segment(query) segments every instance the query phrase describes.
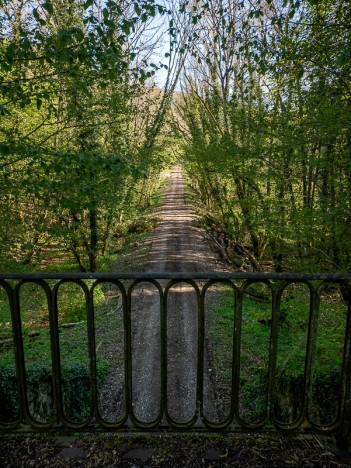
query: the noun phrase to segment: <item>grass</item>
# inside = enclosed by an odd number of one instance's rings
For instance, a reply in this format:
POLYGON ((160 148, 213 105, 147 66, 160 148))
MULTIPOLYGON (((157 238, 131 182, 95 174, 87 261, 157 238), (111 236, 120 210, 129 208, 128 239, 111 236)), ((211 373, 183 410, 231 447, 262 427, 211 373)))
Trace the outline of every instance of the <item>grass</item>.
POLYGON ((199 196, 199 195, 192 186, 188 183, 185 184, 185 188, 184 195, 185 201, 194 204, 198 200, 199 196))
MULTIPOLYGON (((84 292, 79 285, 72 283, 64 283, 59 286, 58 301, 58 318, 61 370, 67 379, 72 377, 77 386, 81 380, 80 390, 73 390, 64 384, 64 391, 67 395, 75 391, 87 400, 85 405, 67 396, 67 405, 82 406, 79 411, 72 411, 67 407, 67 412, 76 420, 81 420, 88 415, 89 399, 89 358, 86 309, 84 292)), ((51 352, 50 329, 47 298, 41 286, 33 283, 26 283, 21 286, 20 295, 21 319, 25 365, 29 381, 33 380, 36 375, 42 382, 51 378, 47 376, 51 371, 51 352), (48 369, 45 373, 37 371, 39 366, 43 369, 48 369)), ((121 298, 119 293, 112 284, 102 283, 94 288, 96 354, 97 372, 101 386, 115 365, 122 365, 124 357, 123 352, 123 345, 122 314, 120 308, 121 298)), ((0 370, 9 368, 14 369, 15 359, 11 315, 7 297, 4 290, 0 287, 0 347, 0 370)), ((36 388, 29 386, 29 398, 33 401, 36 388)), ((141 239, 146 234, 138 233, 133 236, 133 243, 135 238, 141 239)), ((49 279, 48 283, 52 289, 57 282, 49 279)), ((93 283, 91 279, 84 282, 89 289, 93 283)), ((6 371, 11 380, 13 374, 6 371)), ((43 391, 51 392, 50 387, 43 391)), ((42 418, 48 417, 47 413, 42 418)))
MULTIPOLYGON (((63 390, 67 414, 76 420, 81 420, 87 416, 89 409, 89 366, 90 362, 88 349, 87 322, 84 294, 77 284, 65 283, 59 287, 58 302, 58 318, 61 370, 63 378, 63 390), (65 329, 65 324, 76 322, 74 326, 65 329)), ((52 363, 50 328, 46 296, 40 286, 33 283, 27 283, 22 286, 20 293, 21 319, 25 365, 28 385, 28 398, 31 403, 36 419, 41 420, 50 417, 50 404, 44 403, 51 400, 52 389, 51 385, 52 363)), ((0 321, 1 339, 0 343, 8 345, 0 348, 0 372, 2 376, 7 375, 11 382, 14 377, 15 357, 10 312, 4 296, 0 292, 0 321)), ((105 379, 109 371, 109 362, 100 356, 97 360, 97 373, 100 380, 105 379)), ((105 298, 101 285, 95 288, 94 300, 97 312, 97 324, 100 319, 99 310, 105 298)), ((11 387, 6 389, 7 394, 18 391, 11 387)), ((13 416, 13 412, 8 411, 9 418, 13 416)), ((49 281, 51 288, 55 281, 49 281)))
MULTIPOLYGON (((309 321, 309 293, 306 286, 294 284, 288 287, 282 297, 278 325, 278 337, 276 377, 277 392, 276 409, 282 420, 293 420, 299 411, 302 393, 309 321)), ((251 421, 260 419, 265 412, 271 327, 271 303, 269 291, 259 284, 250 286, 250 292, 263 298, 244 295, 242 311, 240 390, 240 405, 244 417, 251 421)), ((314 404, 309 408, 314 417, 327 423, 332 421, 337 411, 336 404, 340 382, 347 308, 338 290, 333 288, 323 294, 320 307, 316 344, 313 362, 313 374, 312 389, 314 404)), ((231 383, 231 370, 234 317, 234 302, 232 290, 223 286, 217 292, 217 301, 211 306, 210 325, 210 333, 215 344, 215 361, 219 372, 229 388, 231 383)))
MULTIPOLYGON (((72 283, 64 283, 59 287, 58 300, 58 319, 61 371, 64 378, 63 389, 66 412, 73 420, 80 421, 85 419, 89 413, 90 395, 89 385, 90 363, 88 345, 87 320, 84 294, 81 287, 72 283)), ((37 400, 46 401, 51 393, 51 375, 52 370, 50 329, 47 300, 41 287, 33 283, 28 283, 21 286, 20 298, 24 355, 28 382, 34 382, 28 388, 29 401, 37 400), (34 381, 37 377, 40 381, 40 397, 38 395, 39 384, 34 381)), ((115 365, 123 362, 123 345, 122 314, 120 310, 121 299, 119 294, 110 283, 102 283, 94 288, 96 359, 99 389, 115 365)), ((0 287, 0 346, 0 372, 12 381, 14 375, 15 361, 12 326, 9 306, 3 290, 0 287), (12 373, 6 369, 13 369, 12 373)), ((45 405, 39 405, 41 413, 35 417, 45 421, 49 416, 49 409, 42 409, 45 405)), ((83 281, 89 289, 94 284, 92 280, 83 281)), ((8 393, 16 392, 16 388, 2 389, 8 393)), ((52 289, 56 281, 50 279, 49 283, 52 289)), ((0 420, 3 416, 0 409, 0 420)), ((9 418, 14 417, 11 412, 9 418)))

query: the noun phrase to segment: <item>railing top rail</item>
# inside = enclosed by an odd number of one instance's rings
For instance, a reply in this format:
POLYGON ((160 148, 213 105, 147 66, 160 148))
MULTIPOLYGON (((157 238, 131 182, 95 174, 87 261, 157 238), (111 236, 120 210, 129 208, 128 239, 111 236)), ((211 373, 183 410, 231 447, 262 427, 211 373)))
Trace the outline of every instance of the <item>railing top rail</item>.
MULTIPOLYGON (((14 406, 8 403, 10 417, 0 410, 0 432, 75 430, 137 431, 190 430, 194 432, 272 430, 322 434, 337 434, 340 443, 350 444, 351 346, 350 273, 335 273, 213 272, 63 272, 0 273, 0 291, 5 292, 4 308, 6 325, 1 352, 9 342, 12 359, 9 373, 3 372, 0 378, 6 389, 14 385, 14 406), (212 324, 219 318, 206 294, 212 282, 235 282, 234 293, 227 305, 229 319, 221 325, 225 339, 216 344, 228 375, 228 383, 222 398, 228 402, 228 412, 211 420, 212 414, 217 414, 216 398, 208 388, 217 384, 210 373, 216 362, 208 353, 207 344, 211 337, 212 324), (33 328, 28 318, 21 281, 37 283, 42 287, 40 303, 40 343, 50 343, 50 351, 38 356, 38 364, 43 363, 46 377, 36 374, 42 382, 46 409, 41 410, 41 400, 34 406, 34 386, 28 376, 33 362, 27 350, 32 346, 33 328), (60 281, 77 282, 83 291, 77 291, 80 299, 71 300, 73 309, 78 304, 85 320, 70 325, 86 322, 76 334, 65 334, 62 317, 64 306, 59 295, 60 281), (113 401, 117 401, 112 420, 105 419, 104 384, 100 379, 98 365, 105 360, 105 350, 97 354, 103 337, 101 323, 117 344, 106 361, 111 370, 107 370, 107 380, 118 364, 118 376, 111 378, 113 401), (80 363, 80 356, 85 356, 80 379, 85 405, 78 417, 72 416, 74 408, 71 389, 66 391, 66 363, 80 363), (269 293, 262 296, 268 300, 255 305, 245 300, 246 286, 255 282, 269 284, 269 293), (287 283, 308 282, 304 295, 291 295, 295 302, 289 303, 291 317, 288 322, 288 295, 283 299, 287 283), (171 409, 175 398, 192 408, 193 416, 185 422, 177 421, 171 409), (334 295, 322 298, 324 282, 339 283, 343 301, 329 307, 334 295), (144 400, 137 395, 143 385, 147 389, 146 400, 158 410, 153 421, 141 410, 144 400), (102 307, 98 308, 101 295, 95 281, 115 284, 102 307), (297 372, 287 387, 287 364, 296 349, 300 354, 292 364, 297 372), (172 295, 167 294, 175 282, 189 282, 194 289, 181 288, 172 295), (168 389, 181 385, 182 381, 190 393, 182 397, 168 389), (157 289, 149 295, 148 288, 133 289, 140 282, 151 282, 157 289), (71 350, 77 345, 81 348, 79 358, 71 362, 71 350), (321 339, 326 333, 332 337, 332 348, 325 346, 321 339), (261 335, 252 326, 264 324, 261 335), (319 382, 323 382, 323 399, 318 392, 319 382), (145 326, 153 329, 151 334, 143 334, 145 326), (255 337, 251 348, 246 348, 251 336, 255 337), (251 407, 243 408, 255 400, 253 415, 251 407), (299 329, 294 342, 290 337, 299 329), (193 327, 188 335, 184 331, 187 327, 193 327), (89 284, 82 284, 81 280, 91 280, 89 284), (322 343, 325 348, 318 358, 322 343), (263 353, 255 353, 261 345, 263 353), (286 398, 289 391, 294 399, 286 398), (71 347, 72 340, 78 341, 71 347), (295 399, 297 385, 299 390, 295 399)), ((40 301, 30 299, 30 306, 40 301)))
POLYGON ((200 280, 212 279, 215 280, 229 280, 233 279, 244 280, 269 280, 293 280, 297 281, 310 280, 316 280, 339 281, 351 280, 351 274, 341 273, 335 273, 331 274, 323 273, 298 273, 250 272, 232 272, 230 273, 206 271, 208 272, 107 272, 103 272, 57 273, 44 272, 20 273, 6 272, 0 274, 0 279, 16 279, 27 280, 52 279, 63 280, 91 279, 95 280, 134 279, 149 280, 153 279, 200 280))

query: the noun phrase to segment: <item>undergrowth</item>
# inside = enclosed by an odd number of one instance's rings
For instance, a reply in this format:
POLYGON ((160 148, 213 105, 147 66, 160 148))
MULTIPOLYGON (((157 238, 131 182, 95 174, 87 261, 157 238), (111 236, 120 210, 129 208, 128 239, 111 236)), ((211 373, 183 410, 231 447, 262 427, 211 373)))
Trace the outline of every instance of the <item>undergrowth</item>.
MULTIPOLYGON (((64 283, 59 286, 57 298, 57 323, 59 330, 59 340, 63 393, 66 416, 74 420, 81 421, 88 416, 90 409, 90 363, 88 345, 86 297, 85 293, 93 284, 93 280, 84 280, 80 284, 64 283)), ((27 392, 31 410, 38 420, 49 417, 52 398, 52 356, 48 300, 44 288, 33 282, 28 282, 21 285, 20 294, 21 321, 24 355, 28 388, 27 392)), ((151 197, 150 205, 144 210, 143 215, 125 223, 114 233, 112 249, 99 259, 99 271, 120 271, 141 270, 148 261, 148 246, 143 244, 150 235, 157 221, 152 212, 162 203, 162 189, 151 197)), ((101 283, 94 290, 96 357, 96 367, 99 386, 106 379, 115 363, 111 361, 111 353, 112 341, 121 341, 122 318, 120 292, 111 283, 101 283)), ((15 365, 15 351, 13 337, 11 313, 7 296, 5 290, 0 286, 0 399, 3 403, 0 420, 11 420, 15 418, 18 410, 18 398, 15 365)), ((39 271, 64 272, 77 271, 77 265, 63 252, 39 264, 25 265, 15 261, 2 267, 10 271, 22 272, 39 271)), ((120 356, 112 356, 117 363, 123 361, 123 338, 122 336, 120 356)), ((47 283, 52 290, 59 281, 47 279, 47 283)), ((10 281, 13 287, 18 282, 10 281)))
MULTIPOLYGON (((307 286, 295 284, 289 286, 283 294, 278 315, 278 336, 275 378, 275 410, 278 417, 285 421, 292 421, 298 416, 302 403, 309 324, 310 310, 309 292, 307 286)), ((272 307, 269 290, 260 283, 248 287, 249 294, 244 294, 242 309, 240 356, 240 405, 243 417, 249 421, 256 421, 264 417, 266 409, 266 396, 268 381, 268 368, 271 332, 272 307)), ((309 414, 319 423, 329 423, 333 421, 338 411, 337 402, 341 380, 341 372, 346 323, 347 307, 338 288, 332 286, 321 296, 313 361, 311 398, 309 404, 309 414)), ((215 360, 219 372, 229 388, 231 384, 234 317, 234 298, 232 290, 228 287, 222 286, 217 293, 218 300, 212 310, 210 321, 210 332, 215 348, 215 360)))

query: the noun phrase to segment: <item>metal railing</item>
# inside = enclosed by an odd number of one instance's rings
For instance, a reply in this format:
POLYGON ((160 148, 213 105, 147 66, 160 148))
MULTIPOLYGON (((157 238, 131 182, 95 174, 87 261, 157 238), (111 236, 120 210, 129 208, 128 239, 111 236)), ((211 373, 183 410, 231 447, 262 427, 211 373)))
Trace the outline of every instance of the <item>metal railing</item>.
MULTIPOLYGON (((343 442, 350 440, 351 422, 351 275, 325 274, 249 273, 204 273, 35 273, 26 274, 8 273, 0 274, 0 290, 6 291, 7 305, 11 310, 12 330, 17 392, 16 415, 8 420, 0 421, 0 432, 65 430, 94 430, 123 431, 140 430, 165 431, 255 431, 260 430, 287 431, 320 434, 335 434, 343 442), (177 283, 187 283, 192 289, 197 299, 196 387, 194 391, 197 397, 193 416, 187 421, 177 421, 168 410, 167 382, 169 377, 167 337, 167 298, 170 291, 177 283), (74 283, 80 287, 85 295, 89 364, 89 415, 82 421, 77 421, 67 416, 63 396, 63 379, 61 366, 59 326, 58 321, 58 293, 63 283, 74 283), (139 283, 151 283, 159 297, 160 349, 160 398, 158 414, 152 421, 144 421, 136 415, 133 403, 132 310, 132 293, 139 283), (114 285, 120 293, 122 306, 124 353, 123 374, 124 414, 116 421, 109 421, 101 415, 96 353, 94 291, 97 286, 105 283, 114 285), (205 342, 208 338, 206 324, 206 296, 209 288, 217 284, 223 284, 232 289, 234 297, 233 308, 232 353, 229 397, 230 403, 228 412, 222 419, 212 420, 204 410, 204 376, 207 371, 205 342), (49 321, 52 376, 52 391, 50 420, 38 421, 32 413, 28 397, 28 379, 22 329, 21 288, 28 283, 38 285, 46 295, 49 321), (242 361, 241 349, 242 329, 245 324, 243 318, 243 302, 247 290, 256 283, 264 285, 270 293, 271 313, 269 320, 269 348, 266 366, 264 408, 259 417, 246 419, 242 415, 241 383, 242 361), (324 421, 312 416, 311 405, 314 361, 316 350, 321 296, 332 284, 342 288, 345 308, 345 328, 342 343, 338 343, 341 353, 337 390, 334 396, 336 409, 332 420, 324 421), (281 389, 277 383, 277 359, 281 317, 281 302, 288 285, 303 284, 310 295, 302 376, 299 381, 299 409, 287 419, 280 416, 276 403, 281 389)), ((6 384, 0 381, 0 388, 6 384)), ((0 379, 5 377, 0 372, 0 379)))

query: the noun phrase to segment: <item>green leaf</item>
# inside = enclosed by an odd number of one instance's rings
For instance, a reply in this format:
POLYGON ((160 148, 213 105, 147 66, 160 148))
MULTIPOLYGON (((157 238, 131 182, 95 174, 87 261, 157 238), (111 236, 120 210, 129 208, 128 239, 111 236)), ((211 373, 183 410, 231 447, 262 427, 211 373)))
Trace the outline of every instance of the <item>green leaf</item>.
POLYGON ((39 21, 41 20, 38 10, 35 8, 33 10, 33 15, 36 20, 39 21))
POLYGON ((49 2, 44 2, 42 5, 42 6, 49 14, 53 14, 54 10, 53 5, 49 2))
POLYGON ((3 104, 0 104, 0 115, 4 116, 6 115, 10 116, 8 115, 12 115, 11 114, 6 108, 3 104))
POLYGON ((115 27, 115 22, 109 19, 108 19, 104 21, 105 25, 112 29, 116 28, 115 27))
POLYGON ((134 10, 137 15, 140 16, 141 12, 141 9, 138 3, 134 3, 134 10))
POLYGON ((95 0, 87 0, 83 5, 84 10, 86 10, 91 6, 93 5, 94 1, 95 0))
POLYGON ((34 7, 33 14, 34 18, 38 21, 38 23, 42 25, 43 27, 46 23, 46 21, 41 18, 37 9, 35 8, 34 7))
POLYGON ((78 41, 82 41, 84 38, 84 34, 82 30, 83 29, 77 28, 75 30, 75 34, 78 41))
MULTIPOLYGON (((0 154, 5 155, 9 155, 11 152, 11 150, 9 146, 2 143, 0 143, 0 154)), ((1 107, 0 109, 0 114, 1 112, 1 107)))
POLYGON ((126 23, 122 25, 121 28, 123 32, 127 35, 131 34, 130 33, 130 27, 128 23, 126 23))

